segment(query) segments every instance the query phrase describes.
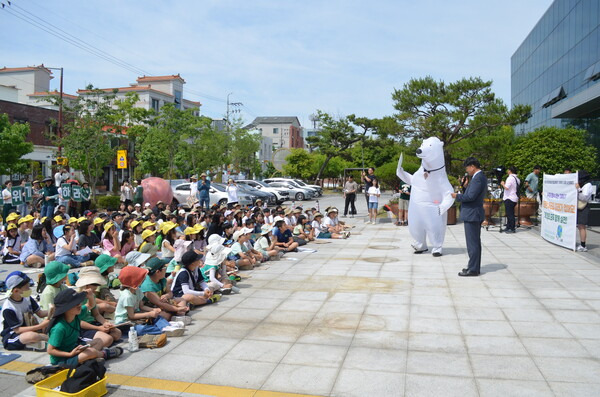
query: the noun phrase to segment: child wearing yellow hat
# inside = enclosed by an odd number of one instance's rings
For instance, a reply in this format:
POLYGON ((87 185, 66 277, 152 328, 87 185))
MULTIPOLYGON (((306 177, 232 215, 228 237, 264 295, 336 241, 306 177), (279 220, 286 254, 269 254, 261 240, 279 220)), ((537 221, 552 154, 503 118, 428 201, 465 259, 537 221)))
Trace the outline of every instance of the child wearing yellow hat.
POLYGON ((21 244, 21 239, 18 233, 18 227, 13 223, 7 224, 6 233, 6 237, 4 242, 4 246, 2 251, 4 258, 4 263, 11 264, 20 264, 21 244))

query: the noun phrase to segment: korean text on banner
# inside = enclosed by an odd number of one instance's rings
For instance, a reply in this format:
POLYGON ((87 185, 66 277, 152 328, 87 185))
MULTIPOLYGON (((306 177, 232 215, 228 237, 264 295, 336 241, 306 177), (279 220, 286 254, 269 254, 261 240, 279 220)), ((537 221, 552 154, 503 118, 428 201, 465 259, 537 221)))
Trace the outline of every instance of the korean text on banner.
POLYGON ((578 179, 576 172, 571 174, 558 174, 554 175, 544 174, 543 181, 543 189, 542 212, 541 235, 544 239, 552 243, 574 250, 576 245, 577 191, 575 185, 578 179))

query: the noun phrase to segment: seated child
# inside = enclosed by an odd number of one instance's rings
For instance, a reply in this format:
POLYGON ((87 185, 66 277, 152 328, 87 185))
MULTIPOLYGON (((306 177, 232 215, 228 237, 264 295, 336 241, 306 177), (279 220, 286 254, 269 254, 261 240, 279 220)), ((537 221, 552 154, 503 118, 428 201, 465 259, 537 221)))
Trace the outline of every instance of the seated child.
POLYGON ((224 294, 228 294, 232 292, 239 292, 239 289, 233 286, 233 282, 228 278, 226 266, 224 262, 226 259, 227 255, 225 251, 225 247, 219 242, 208 246, 208 251, 205 263, 201 270, 203 278, 209 283, 209 287, 213 290, 219 290, 224 294))
POLYGON ((69 265, 58 261, 52 261, 45 266, 44 271, 44 276, 46 280, 46 285, 40 296, 40 306, 43 310, 48 311, 50 305, 54 304, 54 299, 59 292, 68 288, 65 283, 70 267, 69 265))
POLYGON ((140 289, 144 295, 143 300, 143 304, 149 307, 161 308, 160 316, 169 321, 173 315, 182 316, 189 311, 186 300, 179 298, 174 298, 167 282, 166 273, 166 267, 169 262, 155 257, 149 260, 145 265, 148 270, 148 274, 140 287, 140 289))
MULTIPOLYGON (((95 296, 96 289, 101 285, 104 285, 106 281, 101 275, 99 268, 94 266, 84 268, 79 272, 79 277, 75 285, 79 292, 86 292, 86 298, 83 302, 81 313, 79 317, 81 321, 81 331, 80 338, 87 342, 96 339, 101 339, 103 347, 109 347, 121 337, 121 331, 103 317, 100 313, 97 306, 95 296)), ((120 353, 118 352, 110 351, 110 353, 120 353)))
POLYGON ((26 316, 30 317, 34 314, 41 318, 47 317, 48 313, 40 309, 35 299, 31 297, 30 278, 20 271, 16 271, 9 274, 5 281, 8 297, 4 302, 1 313, 2 317, 3 328, 1 333, 3 345, 6 350, 22 350, 26 348, 26 345, 48 340, 48 336, 43 332, 51 322, 47 319, 36 325, 27 326, 25 318, 26 316))
POLYGON ((263 254, 263 256, 269 259, 279 259, 279 253, 283 250, 276 246, 276 240, 270 238, 272 228, 269 224, 264 224, 261 228, 261 235, 255 243, 254 245, 254 249, 257 250, 263 254))
MULTIPOLYGON (((117 300, 111 292, 107 283, 105 283, 99 287, 96 292, 96 304, 100 313, 104 316, 111 315, 114 313, 117 305, 117 300)), ((117 258, 104 254, 100 254, 95 261, 95 265, 99 270, 102 277, 106 280, 108 279, 110 274, 114 272, 115 266, 117 262, 117 258)))
POLYGON ((213 295, 211 289, 204 283, 202 278, 199 273, 199 268, 202 264, 202 255, 198 254, 195 251, 191 250, 183 254, 182 259, 182 267, 175 277, 173 285, 173 296, 177 298, 181 298, 190 304, 197 306, 215 302, 219 300, 221 295, 213 295))
POLYGON ((147 253, 153 256, 158 252, 158 248, 155 244, 156 234, 155 230, 147 229, 143 231, 141 236, 143 241, 139 247, 138 246, 138 251, 142 253, 147 253))
POLYGON ((116 347, 110 350, 105 348, 103 350, 101 340, 95 339, 88 344, 80 345, 80 332, 81 332, 79 315, 81 311, 82 302, 86 299, 86 293, 82 292, 79 293, 72 289, 66 289, 58 294, 55 299, 55 311, 49 333, 48 346, 47 351, 50 356, 50 360, 53 365, 63 363, 70 367, 74 367, 88 360, 99 358, 107 359, 118 356, 122 353, 122 348, 116 347))
POLYGON ((13 223, 7 225, 6 232, 6 236, 2 252, 3 256, 3 262, 7 264, 20 264, 21 246, 21 237, 19 236, 18 227, 13 223))

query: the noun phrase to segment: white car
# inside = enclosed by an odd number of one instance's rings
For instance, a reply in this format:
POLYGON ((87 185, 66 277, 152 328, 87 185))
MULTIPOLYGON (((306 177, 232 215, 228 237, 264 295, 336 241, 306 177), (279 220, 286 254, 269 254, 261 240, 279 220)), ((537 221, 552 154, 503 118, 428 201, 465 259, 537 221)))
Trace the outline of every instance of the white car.
POLYGON ((276 195, 277 199, 277 205, 281 204, 285 201, 290 199, 290 192, 287 188, 275 187, 271 186, 264 182, 252 180, 237 180, 236 183, 247 185, 259 190, 272 193, 276 195))
POLYGON ((315 188, 305 184, 302 185, 295 180, 290 178, 271 178, 263 180, 271 185, 276 182, 279 183, 285 183, 295 188, 310 192, 310 198, 320 196, 319 191, 315 188))
MULTIPOLYGON (((190 188, 191 183, 183 183, 172 187, 173 197, 173 202, 176 204, 181 204, 185 208, 189 208, 187 201, 190 194, 191 186, 190 188)), ((214 187, 216 186, 211 185, 209 192, 210 202, 211 205, 217 203, 215 204, 223 205, 227 204, 228 195, 225 191, 214 187)), ((245 196, 240 196, 239 199, 240 204, 245 205, 252 205, 252 199, 245 196)))

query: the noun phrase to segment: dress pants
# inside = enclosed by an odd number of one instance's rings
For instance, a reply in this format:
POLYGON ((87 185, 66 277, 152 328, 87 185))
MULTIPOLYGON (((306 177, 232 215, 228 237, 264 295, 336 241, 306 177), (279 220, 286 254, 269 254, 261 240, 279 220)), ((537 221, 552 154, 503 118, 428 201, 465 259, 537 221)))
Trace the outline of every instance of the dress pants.
POLYGON ((346 194, 345 204, 344 215, 345 217, 348 213, 349 206, 351 207, 351 211, 350 213, 351 215, 355 215, 357 213, 355 205, 356 194, 354 193, 348 193, 349 194, 346 194))
POLYGON ((505 229, 515 231, 515 216, 514 211, 516 204, 516 202, 511 201, 513 200, 506 199, 504 202, 506 212, 507 222, 507 228, 505 229))
POLYGON ((481 225, 482 221, 478 221, 474 222, 470 221, 464 221, 464 225, 465 235, 467 246, 467 250, 469 258, 467 269, 468 272, 473 272, 480 273, 482 248, 481 247, 481 225))

